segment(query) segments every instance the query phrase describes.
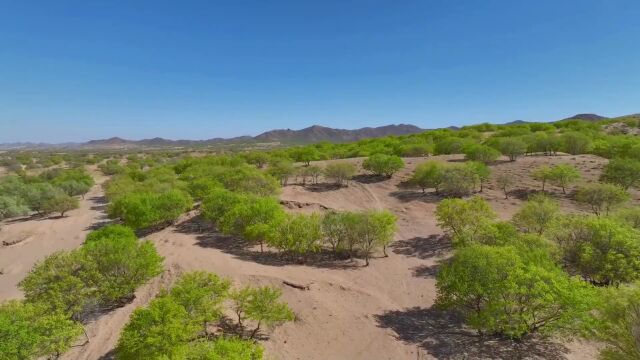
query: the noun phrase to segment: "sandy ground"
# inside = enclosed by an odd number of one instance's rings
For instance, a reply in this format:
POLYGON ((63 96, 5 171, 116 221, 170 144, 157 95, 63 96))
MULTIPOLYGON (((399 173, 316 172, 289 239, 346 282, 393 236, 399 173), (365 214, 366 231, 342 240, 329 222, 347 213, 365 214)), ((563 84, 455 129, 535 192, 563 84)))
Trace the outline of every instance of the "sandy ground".
POLYGON ((97 183, 81 201, 79 209, 69 211, 64 218, 54 216, 39 218, 29 217, 9 220, 4 222, 0 225, 0 269, 2 273, 0 277, 0 300, 15 298, 20 298, 22 295, 17 285, 26 275, 35 263, 56 251, 73 249, 78 247, 83 243, 85 236, 92 228, 108 220, 104 212, 105 206, 101 184, 105 179, 101 177, 96 177, 97 183), (16 244, 8 246, 1 245, 6 242, 16 244))
MULTIPOLYGON (((369 267, 364 267, 362 261, 320 261, 302 265, 284 261, 272 255, 262 255, 243 245, 240 240, 220 235, 203 224, 195 214, 188 214, 177 225, 147 236, 165 258, 166 273, 140 288, 133 303, 104 315, 87 325, 90 342, 76 347, 63 357, 67 359, 87 359, 110 358, 120 330, 136 307, 148 303, 162 286, 168 286, 182 271, 207 270, 230 278, 237 284, 268 284, 281 287, 284 297, 296 314, 297 321, 264 332, 268 358, 313 360, 338 359, 577 359, 596 359, 597 348, 592 344, 575 341, 562 343, 558 341, 532 340, 517 344, 493 339, 481 339, 464 327, 459 319, 431 307, 436 296, 435 278, 440 262, 452 253, 450 245, 442 236, 433 214, 439 198, 434 194, 404 189, 401 185, 408 177, 417 164, 426 159, 406 159, 407 167, 390 180, 381 180, 366 176, 358 177, 345 188, 315 187, 291 185, 284 188, 281 198, 301 205, 293 211, 309 211, 327 208, 346 210, 385 208, 397 214, 399 228, 387 258, 377 253, 369 267), (283 280, 311 286, 305 291, 283 285, 283 280)), ((13 254, 2 255, 2 262, 14 264, 11 281, 3 280, 1 298, 19 294, 14 285, 34 262, 51 251, 39 249, 56 242, 58 248, 71 248, 80 244, 86 228, 102 215, 87 211, 88 201, 80 212, 69 217, 70 223, 59 227, 41 225, 37 222, 11 224, 10 233, 39 229, 38 242, 33 247, 34 255, 27 251, 11 250, 13 254)), ((596 178, 607 160, 586 156, 530 157, 512 163, 504 161, 493 166, 494 174, 505 171, 513 174, 517 184, 510 199, 505 200, 502 192, 491 181, 480 195, 488 199, 502 218, 508 219, 531 192, 541 185, 528 178, 528 171, 541 164, 568 162, 580 167, 588 181, 596 178)), ((582 210, 558 189, 551 187, 561 200, 562 207, 570 211, 582 210)), ((443 161, 460 161, 460 156, 443 156, 436 159, 443 161)), ((361 159, 347 160, 361 164, 361 159)))

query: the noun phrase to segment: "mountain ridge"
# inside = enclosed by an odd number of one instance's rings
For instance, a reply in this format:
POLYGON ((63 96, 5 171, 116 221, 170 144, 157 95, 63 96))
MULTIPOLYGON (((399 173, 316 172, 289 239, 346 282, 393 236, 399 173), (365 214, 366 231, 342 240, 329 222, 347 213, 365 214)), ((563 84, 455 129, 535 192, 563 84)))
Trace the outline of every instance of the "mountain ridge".
MULTIPOLYGON (((69 142, 56 144, 37 142, 17 142, 0 144, 0 150, 10 150, 23 149, 27 150, 50 149, 113 149, 146 148, 188 147, 242 144, 276 143, 292 145, 314 143, 323 141, 336 142, 347 142, 392 135, 408 135, 429 130, 414 125, 401 123, 374 127, 365 127, 357 129, 343 129, 314 125, 299 130, 285 129, 276 129, 267 131, 255 136, 241 136, 229 138, 223 138, 217 137, 204 140, 190 140, 186 139, 174 140, 158 137, 136 140, 125 139, 117 136, 104 139, 95 139, 84 142, 69 142)), ((580 113, 554 122, 580 119, 590 121, 611 120, 629 118, 638 118, 640 114, 633 114, 615 117, 607 117, 592 113, 580 113)), ((514 120, 501 125, 520 125, 535 122, 524 120, 514 120)), ((445 129, 457 130, 461 127, 451 125, 445 129)))

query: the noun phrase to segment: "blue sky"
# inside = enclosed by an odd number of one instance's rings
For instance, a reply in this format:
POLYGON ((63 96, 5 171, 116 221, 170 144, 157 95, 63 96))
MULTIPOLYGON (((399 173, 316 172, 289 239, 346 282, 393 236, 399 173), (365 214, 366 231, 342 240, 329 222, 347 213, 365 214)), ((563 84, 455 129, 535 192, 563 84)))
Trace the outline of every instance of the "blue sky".
POLYGON ((314 124, 345 128, 410 123, 427 128, 483 122, 504 122, 517 119, 553 120, 586 111, 611 116, 640 112, 640 2, 636 0, 528 1, 327 1, 71 1, 0 1, 0 142, 27 141, 64 142, 118 136, 135 139, 153 137, 200 139, 252 134, 275 128, 301 128, 314 124))

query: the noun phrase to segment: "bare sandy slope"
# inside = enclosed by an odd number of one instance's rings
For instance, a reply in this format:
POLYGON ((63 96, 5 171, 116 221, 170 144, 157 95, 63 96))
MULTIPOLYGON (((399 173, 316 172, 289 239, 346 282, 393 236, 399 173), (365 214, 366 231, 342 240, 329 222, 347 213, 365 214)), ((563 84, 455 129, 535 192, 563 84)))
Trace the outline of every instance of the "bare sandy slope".
POLYGON ((104 211, 105 206, 102 189, 100 183, 105 180, 99 176, 95 185, 80 203, 80 208, 69 212, 63 219, 56 216, 42 218, 23 218, 3 222, 0 228, 0 268, 2 272, 0 276, 0 301, 12 298, 18 298, 22 296, 21 292, 17 289, 17 285, 24 277, 36 262, 56 251, 77 248, 83 243, 86 233, 101 222, 107 221, 104 211), (8 246, 1 245, 6 242, 16 244, 8 246))
MULTIPOLYGON (((336 359, 511 359, 522 358, 545 359, 595 359, 597 351, 595 345, 576 341, 565 343, 537 340, 519 344, 491 339, 481 339, 464 327, 458 318, 431 308, 436 297, 435 277, 440 261, 451 254, 450 244, 444 240, 434 218, 434 210, 440 198, 430 193, 423 195, 417 191, 404 189, 400 185, 422 159, 407 159, 407 167, 392 179, 379 181, 365 175, 345 188, 286 186, 281 199, 291 202, 294 211, 315 211, 327 208, 350 210, 377 208, 387 208, 399 216, 399 231, 386 259, 379 253, 368 268, 362 262, 332 261, 302 265, 283 261, 272 255, 263 256, 244 246, 239 240, 220 235, 203 225, 194 214, 187 215, 178 225, 148 236, 164 257, 168 271, 160 278, 141 288, 134 303, 106 314, 87 326, 91 341, 65 355, 66 359, 94 359, 110 355, 117 341, 119 332, 135 307, 148 302, 162 285, 170 284, 181 271, 208 270, 230 278, 237 284, 269 284, 282 288, 285 299, 296 313, 297 321, 264 333, 268 339, 264 343, 270 358, 315 360, 336 359), (305 291, 283 285, 283 280, 311 286, 305 291)), ((494 166, 494 172, 511 171, 518 183, 511 199, 505 200, 503 194, 491 182, 481 195, 488 199, 502 218, 509 218, 530 192, 541 186, 528 178, 528 171, 541 164, 568 162, 575 164, 587 175, 587 180, 596 178, 606 160, 591 156, 527 157, 515 163, 502 162, 494 166)), ((558 195, 564 208, 570 211, 582 211, 570 198, 559 194, 560 189, 550 188, 558 195)), ((441 161, 460 161, 458 156, 435 157, 441 161)), ((347 160, 360 163, 361 159, 347 160)))

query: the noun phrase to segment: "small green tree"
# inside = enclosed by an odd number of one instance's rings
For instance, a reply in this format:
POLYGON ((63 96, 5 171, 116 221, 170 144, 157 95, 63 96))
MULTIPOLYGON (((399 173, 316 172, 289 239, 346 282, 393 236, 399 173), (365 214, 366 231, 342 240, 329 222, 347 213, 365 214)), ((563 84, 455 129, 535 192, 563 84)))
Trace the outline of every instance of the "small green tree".
POLYGON ((508 195, 514 183, 514 181, 513 177, 509 174, 505 173, 500 173, 502 174, 499 174, 496 180, 498 187, 504 192, 505 198, 506 199, 510 198, 509 197, 508 195))
POLYGON ((294 174, 295 169, 293 165, 290 161, 284 160, 273 161, 267 170, 267 173, 275 178, 280 181, 281 186, 286 186, 290 177, 294 174))
POLYGON ((545 191, 545 187, 547 180, 548 182, 551 178, 551 171, 550 173, 551 168, 545 165, 543 165, 533 170, 531 174, 534 179, 542 182, 542 191, 545 191))
POLYGON ((442 180, 440 185, 443 192, 449 196, 460 197, 468 195, 472 193, 476 185, 479 181, 478 176, 474 170, 467 166, 463 165, 454 165, 452 166, 448 166, 443 169, 441 179, 442 180))
POLYGON ((591 139, 586 135, 582 133, 575 131, 565 133, 560 136, 560 140, 562 145, 561 149, 565 152, 574 155, 587 153, 591 149, 592 143, 591 139))
POLYGON ((390 178, 396 172, 404 167, 404 161, 399 157, 394 155, 376 154, 364 160, 363 164, 363 168, 379 176, 385 176, 390 178))
POLYGON ((500 140, 499 145, 499 149, 502 154, 509 157, 509 161, 516 161, 520 157, 526 153, 527 149, 527 144, 522 140, 515 138, 505 138, 500 140))
POLYGON ((471 245, 457 250, 451 262, 445 265, 438 273, 436 286, 438 291, 436 306, 447 309, 455 309, 465 317, 468 325, 482 333, 499 333, 512 338, 521 338, 525 335, 538 332, 549 333, 577 324, 586 317, 592 305, 590 301, 593 297, 593 290, 582 282, 571 279, 548 259, 523 258, 514 247, 497 247, 482 245, 471 245))
POLYGON ((487 202, 483 199, 477 196, 468 200, 456 199, 446 199, 440 202, 436 209, 436 217, 439 225, 443 230, 453 238, 454 243, 463 245, 472 241, 484 225, 492 221, 497 217, 487 202))
POLYGON ((622 204, 630 199, 629 193, 617 185, 604 183, 594 183, 585 185, 578 189, 576 193, 576 200, 590 206, 595 215, 603 214, 608 215, 611 209, 622 204))
POLYGON ((491 147, 485 145, 475 144, 467 147, 464 152, 466 160, 478 161, 486 164, 494 161, 498 159, 501 153, 491 147))
POLYGON ((246 196, 240 195, 225 189, 214 189, 210 194, 206 196, 201 205, 201 212, 204 218, 214 223, 218 223, 226 213, 238 204, 242 202, 246 202, 246 196))
POLYGON ((320 159, 320 154, 318 150, 314 147, 310 146, 303 147, 295 148, 290 153, 292 158, 297 162, 301 162, 305 164, 305 166, 309 166, 311 161, 315 161, 320 159))
POLYGON ((80 250, 83 257, 83 263, 90 264, 90 271, 83 276, 83 280, 88 287, 97 289, 100 305, 111 306, 115 304, 122 304, 132 297, 138 287, 162 272, 162 258, 157 252, 153 244, 149 241, 140 241, 129 236, 109 236, 96 241, 87 241, 80 250))
POLYGON ((32 359, 44 357, 56 358, 69 349, 73 343, 82 333, 82 326, 61 313, 51 312, 47 309, 35 304, 24 303, 14 300, 0 304, 0 355, 1 359, 32 359))
POLYGON ((195 338, 201 328, 199 323, 190 317, 188 311, 171 297, 165 295, 152 300, 148 307, 136 309, 131 316, 129 321, 122 331, 116 349, 118 359, 128 360, 149 359, 178 358, 186 351, 184 345, 195 338))
POLYGON ((228 296, 230 287, 230 281, 219 277, 214 274, 201 271, 197 271, 183 274, 172 288, 169 294, 178 304, 182 305, 192 319, 202 325, 202 330, 206 335, 208 332, 208 326, 210 322, 220 319, 223 310, 222 307, 223 303, 228 296))
POLYGON ((57 212, 61 214, 59 215, 63 218, 65 213, 71 210, 79 208, 79 202, 77 198, 70 196, 65 193, 61 192, 54 195, 50 197, 43 203, 42 208, 43 213, 50 213, 57 212))
POLYGON ((602 217, 590 216, 566 216, 557 221, 549 232, 549 236, 557 243, 562 253, 563 260, 570 270, 580 274, 584 278, 595 284, 604 285, 616 285, 633 281, 640 277, 640 232, 615 220, 602 217))
POLYGON ((319 251, 322 239, 321 218, 318 214, 304 215, 306 214, 293 214, 286 217, 284 221, 279 226, 277 230, 277 235, 269 240, 274 247, 300 255, 304 257, 309 253, 319 251))
POLYGON ((604 360, 631 360, 640 358, 640 338, 637 331, 640 327, 640 288, 638 283, 627 287, 606 289, 596 309, 593 313, 593 319, 585 327, 585 335, 606 345, 601 351, 599 357, 604 360))
POLYGON ((559 205, 556 201, 543 194, 538 194, 529 198, 527 202, 522 206, 514 216, 513 219, 514 224, 522 231, 529 233, 534 233, 540 235, 545 231, 560 212, 559 205))
POLYGON ((348 180, 354 176, 356 172, 356 168, 353 164, 346 162, 334 162, 329 164, 325 168, 324 172, 326 178, 333 180, 336 185, 341 186, 348 180))
POLYGON ((382 247, 384 255, 387 256, 386 247, 393 239, 396 229, 396 222, 397 218, 390 211, 368 211, 360 214, 360 220, 358 225, 359 239, 358 245, 365 258, 365 266, 368 266, 370 257, 373 250, 378 247, 382 247))
POLYGON ((263 359, 263 349, 261 345, 253 341, 236 338, 219 337, 212 341, 199 341, 190 343, 186 355, 186 359, 191 360, 259 360, 263 359))
POLYGON ((17 198, 9 196, 0 195, 0 220, 20 216, 27 215, 30 209, 25 205, 21 204, 17 198))
POLYGON ((435 161, 427 161, 417 166, 412 176, 409 181, 409 183, 422 189, 423 194, 427 188, 434 188, 437 194, 442 181, 442 175, 444 166, 440 163, 435 161))
POLYGON ((480 187, 480 192, 482 192, 484 187, 484 183, 489 180, 491 174, 491 170, 485 163, 476 161, 467 161, 466 165, 476 176, 474 177, 478 180, 480 187))
POLYGON ((566 187, 567 187, 581 178, 581 174, 574 166, 567 164, 560 164, 550 168, 549 175, 549 180, 555 185, 562 188, 562 192, 566 194, 566 187))
POLYGON ((612 214, 612 217, 621 221, 638 230, 640 230, 640 206, 630 206, 623 208, 619 209, 612 214))
POLYGON ((85 280, 91 268, 91 264, 84 263, 82 255, 78 250, 70 252, 58 252, 54 253, 35 265, 18 286, 24 293, 26 302, 44 307, 50 313, 61 313, 74 319, 78 320, 91 304, 96 302, 98 290, 94 286, 89 286, 85 280))
POLYGON ((251 333, 250 338, 253 339, 260 329, 261 325, 271 326, 289 321, 293 321, 295 317, 293 313, 285 302, 279 301, 282 294, 281 290, 273 287, 265 286, 253 289, 251 297, 247 303, 246 313, 247 318, 257 322, 256 328, 251 333))
POLYGON ((640 160, 628 159, 612 159, 605 167, 601 176, 603 181, 619 185, 626 190, 639 184, 640 184, 640 160))

